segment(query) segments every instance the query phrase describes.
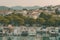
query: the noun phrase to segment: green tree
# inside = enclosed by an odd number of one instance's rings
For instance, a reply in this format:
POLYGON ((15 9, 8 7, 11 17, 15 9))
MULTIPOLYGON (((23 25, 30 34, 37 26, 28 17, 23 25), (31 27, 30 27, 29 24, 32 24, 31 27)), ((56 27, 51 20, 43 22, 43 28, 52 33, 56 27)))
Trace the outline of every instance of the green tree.
POLYGON ((54 26, 55 26, 56 20, 55 18, 50 18, 49 20, 48 18, 47 25, 54 26))
POLYGON ((36 20, 37 24, 43 25, 44 24, 46 20, 43 18, 37 18, 36 20))
POLYGON ((39 18, 45 18, 43 19, 47 20, 51 18, 53 16, 46 13, 42 12, 41 13, 39 16, 39 18))
POLYGON ((57 9, 59 8, 55 9, 56 14, 59 15, 60 14, 60 10, 57 9))
POLYGON ((24 25, 24 19, 20 18, 17 16, 15 16, 14 19, 15 24, 20 25, 24 25))
POLYGON ((60 18, 57 18, 56 21, 55 25, 58 26, 60 26, 60 18))
POLYGON ((27 17, 25 20, 25 24, 29 24, 31 26, 36 23, 36 20, 32 18, 27 17))
POLYGON ((4 20, 4 17, 2 16, 0 16, 0 24, 3 24, 2 20, 4 20))

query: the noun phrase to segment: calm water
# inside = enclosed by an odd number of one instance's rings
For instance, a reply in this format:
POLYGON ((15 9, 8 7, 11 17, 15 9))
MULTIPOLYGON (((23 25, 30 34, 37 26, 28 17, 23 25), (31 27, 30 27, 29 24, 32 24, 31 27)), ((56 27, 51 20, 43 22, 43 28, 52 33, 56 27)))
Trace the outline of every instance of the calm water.
POLYGON ((6 36, 4 37, 0 37, 0 40, 42 40, 42 38, 41 37, 31 36, 24 37, 22 36, 6 36))
POLYGON ((0 40, 57 40, 53 37, 54 38, 44 37, 38 37, 34 36, 36 37, 30 36, 25 37, 21 36, 6 36, 4 37, 0 37, 0 40))
POLYGON ((47 35, 44 33, 43 35, 39 34, 35 36, 8 36, 0 37, 0 40, 60 40, 60 38, 58 37, 51 37, 48 35, 47 35))
POLYGON ((36 40, 36 37, 28 37, 30 36, 26 37, 18 36, 13 37, 15 36, 7 36, 5 37, 0 37, 0 40, 36 40))

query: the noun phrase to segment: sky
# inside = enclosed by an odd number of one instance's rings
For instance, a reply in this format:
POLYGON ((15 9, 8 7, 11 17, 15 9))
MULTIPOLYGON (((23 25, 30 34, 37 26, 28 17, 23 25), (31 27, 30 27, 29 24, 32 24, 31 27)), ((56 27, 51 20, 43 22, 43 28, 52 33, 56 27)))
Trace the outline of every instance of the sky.
POLYGON ((15 6, 43 6, 54 5, 52 6, 56 5, 60 5, 60 0, 0 0, 0 6, 6 6, 10 7, 15 6))

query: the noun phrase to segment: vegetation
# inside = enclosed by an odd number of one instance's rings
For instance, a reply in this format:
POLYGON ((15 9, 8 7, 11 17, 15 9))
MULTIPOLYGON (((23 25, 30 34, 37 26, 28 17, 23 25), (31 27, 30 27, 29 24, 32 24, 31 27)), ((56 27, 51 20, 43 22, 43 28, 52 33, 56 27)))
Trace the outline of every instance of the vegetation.
MULTIPOLYGON (((17 26, 25 25, 26 27, 26 24, 29 24, 29 26, 33 26, 34 23, 37 27, 39 23, 39 26, 43 26, 41 25, 48 26, 60 26, 60 18, 59 17, 57 18, 51 17, 54 15, 47 14, 43 12, 41 12, 41 13, 37 19, 32 18, 23 16, 22 14, 18 13, 13 13, 8 15, 2 16, 0 16, 0 25, 4 25, 5 26, 9 24, 11 24, 17 26)), ((57 13, 57 12, 56 11, 56 13, 57 13)))

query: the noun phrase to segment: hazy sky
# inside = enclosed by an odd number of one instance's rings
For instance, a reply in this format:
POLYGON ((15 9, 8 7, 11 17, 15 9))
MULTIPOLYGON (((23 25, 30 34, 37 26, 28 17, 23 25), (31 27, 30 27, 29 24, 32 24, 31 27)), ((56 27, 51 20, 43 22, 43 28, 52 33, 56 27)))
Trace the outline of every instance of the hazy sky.
POLYGON ((54 5, 59 5, 60 4, 60 0, 0 0, 0 6, 33 6, 38 5, 36 6, 41 6, 54 5))

